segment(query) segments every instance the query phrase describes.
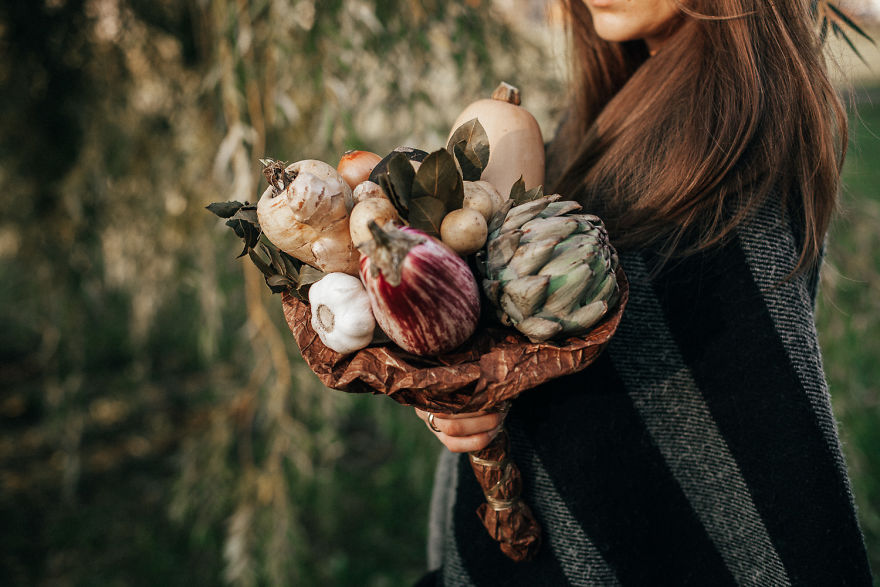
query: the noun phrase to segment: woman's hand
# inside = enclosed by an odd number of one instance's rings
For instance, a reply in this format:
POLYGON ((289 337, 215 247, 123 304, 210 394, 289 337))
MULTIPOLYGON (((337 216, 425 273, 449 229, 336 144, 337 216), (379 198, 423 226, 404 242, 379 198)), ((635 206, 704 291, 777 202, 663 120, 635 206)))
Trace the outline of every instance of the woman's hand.
POLYGON ((430 413, 416 408, 416 415, 423 420, 442 443, 452 452, 459 453, 479 450, 487 447, 501 429, 507 410, 496 412, 479 412, 455 415, 445 414, 435 414, 433 420, 434 427, 431 428, 430 413))

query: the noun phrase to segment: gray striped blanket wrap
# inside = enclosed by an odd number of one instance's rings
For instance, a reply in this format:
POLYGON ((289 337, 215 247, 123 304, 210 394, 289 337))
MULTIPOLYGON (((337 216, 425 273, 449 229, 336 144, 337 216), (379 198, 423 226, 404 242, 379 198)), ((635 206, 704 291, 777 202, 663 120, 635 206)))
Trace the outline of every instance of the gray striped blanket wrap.
POLYGON ((767 206, 732 239, 714 250, 667 263, 659 273, 653 272, 655 259, 649 251, 622 255, 621 262, 631 282, 631 300, 614 340, 596 362, 581 373, 553 381, 518 398, 507 418, 513 456, 524 474, 524 495, 543 527, 544 541, 536 561, 516 564, 506 558, 482 528, 475 512, 483 497, 464 456, 444 452, 438 467, 431 507, 428 573, 419 585, 469 586, 664 585, 871 585, 871 576, 832 413, 814 323, 816 272, 803 272, 787 280, 797 261, 797 242, 788 222, 771 206, 767 206))

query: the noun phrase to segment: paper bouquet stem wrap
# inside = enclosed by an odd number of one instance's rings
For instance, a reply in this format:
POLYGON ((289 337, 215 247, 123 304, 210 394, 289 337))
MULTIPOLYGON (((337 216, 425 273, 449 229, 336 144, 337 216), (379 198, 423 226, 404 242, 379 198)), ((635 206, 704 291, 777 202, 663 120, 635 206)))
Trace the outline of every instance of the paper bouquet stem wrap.
POLYGON ((506 430, 502 430, 486 448, 468 453, 473 471, 486 497, 486 502, 479 506, 477 514, 491 537, 498 542, 502 551, 514 561, 532 560, 538 551, 541 543, 541 532, 540 527, 531 510, 521 497, 522 481, 521 473, 509 456, 509 440, 506 430))
MULTIPOLYGON (((521 393, 553 379, 580 371, 595 360, 616 331, 628 299, 629 286, 622 268, 616 272, 621 297, 617 306, 587 334, 555 342, 533 343, 512 329, 499 326, 481 326, 468 342, 454 352, 435 357, 420 357, 406 352, 392 344, 371 346, 352 354, 342 355, 326 347, 311 327, 309 305, 290 294, 284 292, 282 300, 285 317, 306 363, 327 387, 348 392, 387 395, 399 403, 431 412, 453 414, 498 410, 521 393)), ((540 529, 531 511, 520 497, 522 477, 509 455, 509 439, 504 430, 485 449, 471 453, 471 465, 487 499, 477 512, 484 525, 506 555, 516 561, 532 559, 536 554, 540 543, 540 529)))

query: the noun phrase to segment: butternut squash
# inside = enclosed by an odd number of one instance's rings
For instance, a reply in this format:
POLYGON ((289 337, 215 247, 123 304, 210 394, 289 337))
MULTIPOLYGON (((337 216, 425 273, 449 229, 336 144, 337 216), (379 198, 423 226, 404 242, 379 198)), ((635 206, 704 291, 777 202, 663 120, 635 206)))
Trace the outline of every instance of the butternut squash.
POLYGON ((545 170, 544 142, 540 128, 536 120, 525 108, 521 107, 519 90, 503 81, 492 94, 492 98, 479 100, 466 107, 454 122, 447 142, 457 127, 476 117, 485 130, 489 141, 490 154, 488 163, 481 176, 481 180, 490 182, 506 200, 514 183, 522 176, 527 190, 543 185, 545 170))

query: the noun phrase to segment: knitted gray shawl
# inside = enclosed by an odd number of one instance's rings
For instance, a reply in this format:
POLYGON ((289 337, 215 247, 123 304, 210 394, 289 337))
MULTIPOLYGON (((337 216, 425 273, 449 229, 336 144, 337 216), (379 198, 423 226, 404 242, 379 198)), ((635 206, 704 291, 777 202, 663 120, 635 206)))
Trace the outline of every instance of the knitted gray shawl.
POLYGON ((443 451, 438 468, 431 510, 428 564, 433 571, 419 584, 452 586, 525 585, 870 585, 871 578, 824 377, 813 315, 817 272, 801 273, 787 280, 798 259, 795 235, 776 205, 768 205, 724 247, 666 264, 658 275, 650 276, 655 259, 648 251, 620 257, 631 284, 630 301, 617 334, 599 360, 584 371, 532 390, 516 400, 507 420, 514 458, 524 475, 524 495, 543 528, 543 544, 536 561, 516 564, 505 558, 480 525, 475 510, 483 498, 464 457, 443 451))

